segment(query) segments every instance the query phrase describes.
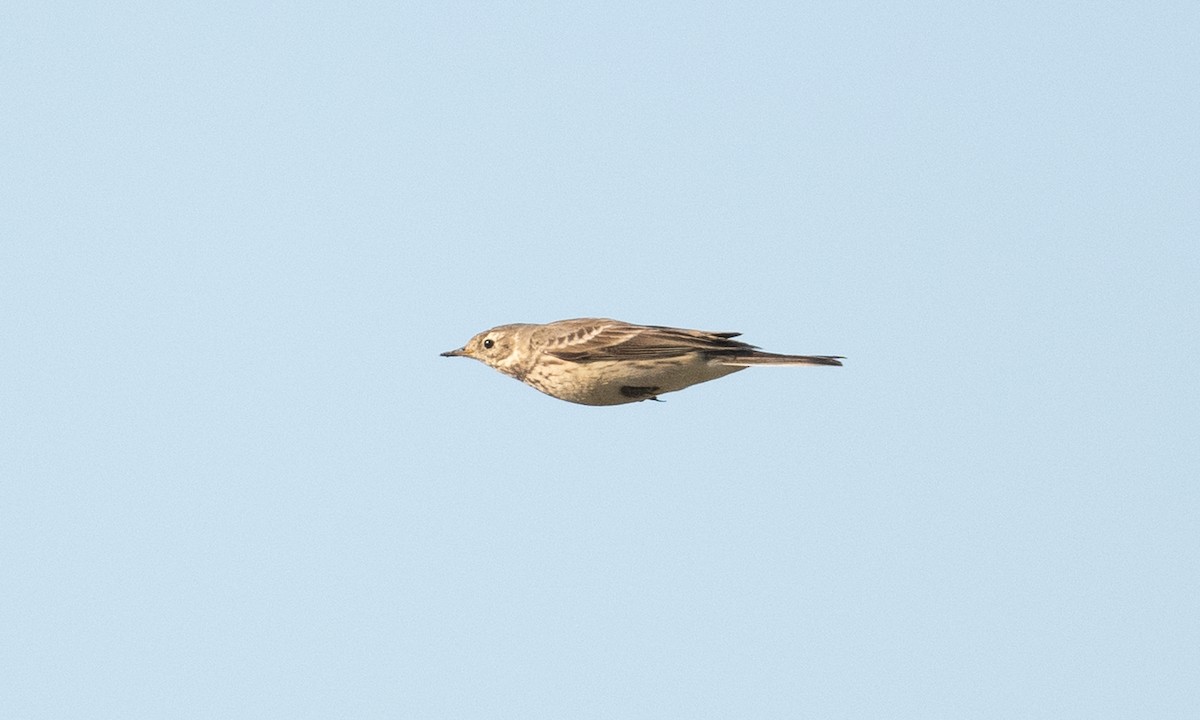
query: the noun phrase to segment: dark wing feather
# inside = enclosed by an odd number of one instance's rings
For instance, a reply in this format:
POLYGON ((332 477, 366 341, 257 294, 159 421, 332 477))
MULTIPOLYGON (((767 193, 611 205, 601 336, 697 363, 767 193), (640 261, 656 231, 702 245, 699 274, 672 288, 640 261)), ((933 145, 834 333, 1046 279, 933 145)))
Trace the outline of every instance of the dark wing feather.
POLYGON ((730 339, 739 333, 712 333, 668 327, 635 325, 608 320, 607 323, 588 328, 589 332, 581 337, 565 338, 548 344, 545 353, 561 359, 576 362, 670 358, 696 352, 719 354, 733 354, 756 350, 754 346, 730 339))

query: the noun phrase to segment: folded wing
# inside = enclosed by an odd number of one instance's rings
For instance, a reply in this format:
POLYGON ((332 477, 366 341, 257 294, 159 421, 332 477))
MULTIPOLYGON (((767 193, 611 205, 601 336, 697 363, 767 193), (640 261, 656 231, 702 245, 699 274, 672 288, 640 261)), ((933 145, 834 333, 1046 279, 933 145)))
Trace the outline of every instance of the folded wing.
POLYGON ((670 358, 697 352, 715 355, 753 354, 757 350, 754 346, 730 339, 740 334, 732 332, 707 332, 658 326, 643 326, 609 320, 596 320, 591 322, 571 321, 580 324, 565 326, 571 330, 548 338, 544 352, 558 358, 574 362, 588 362, 622 360, 670 358))

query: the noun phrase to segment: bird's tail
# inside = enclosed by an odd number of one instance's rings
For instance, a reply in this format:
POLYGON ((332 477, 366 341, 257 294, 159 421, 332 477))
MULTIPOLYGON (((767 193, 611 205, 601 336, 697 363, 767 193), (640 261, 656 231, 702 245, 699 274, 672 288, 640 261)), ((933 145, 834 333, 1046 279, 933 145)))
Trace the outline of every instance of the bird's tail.
POLYGON ((813 356, 785 355, 756 351, 721 357, 717 360, 724 365, 745 367, 752 366, 820 365, 833 366, 842 366, 842 356, 813 356))

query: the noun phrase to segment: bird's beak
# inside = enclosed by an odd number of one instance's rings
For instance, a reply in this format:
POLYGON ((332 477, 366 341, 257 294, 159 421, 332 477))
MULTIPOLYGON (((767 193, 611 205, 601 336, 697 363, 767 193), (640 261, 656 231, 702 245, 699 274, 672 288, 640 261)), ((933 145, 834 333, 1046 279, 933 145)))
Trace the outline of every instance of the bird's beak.
POLYGON ((449 351, 441 353, 441 357, 453 357, 464 356, 466 355, 465 348, 461 348, 449 351))

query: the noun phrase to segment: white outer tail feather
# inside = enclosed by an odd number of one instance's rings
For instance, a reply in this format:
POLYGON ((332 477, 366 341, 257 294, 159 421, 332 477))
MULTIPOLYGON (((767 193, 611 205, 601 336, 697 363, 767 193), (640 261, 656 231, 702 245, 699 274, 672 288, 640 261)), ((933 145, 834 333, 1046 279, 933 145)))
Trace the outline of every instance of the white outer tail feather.
POLYGON ((786 355, 759 352, 752 354, 716 358, 721 365, 749 367, 754 366, 822 365, 833 366, 842 366, 841 356, 808 356, 786 355))

